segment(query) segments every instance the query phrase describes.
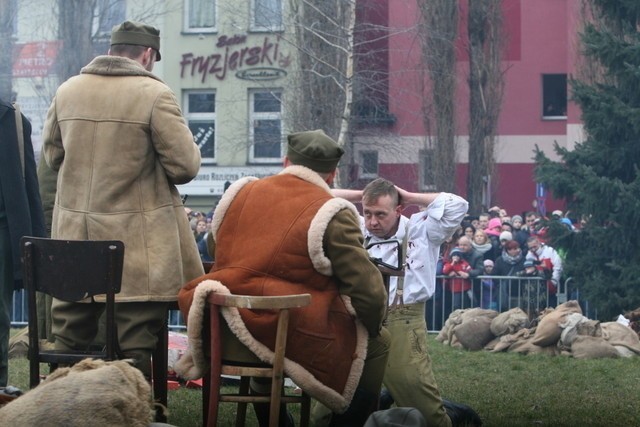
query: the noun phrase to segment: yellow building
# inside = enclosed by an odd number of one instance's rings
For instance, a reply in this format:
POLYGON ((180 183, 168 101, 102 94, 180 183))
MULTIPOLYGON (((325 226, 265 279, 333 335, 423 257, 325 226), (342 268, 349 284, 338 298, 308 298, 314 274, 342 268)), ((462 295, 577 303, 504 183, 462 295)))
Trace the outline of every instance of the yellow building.
POLYGON ((246 175, 261 177, 277 173, 281 168, 285 127, 283 123, 283 97, 292 73, 294 48, 288 43, 285 28, 285 2, 278 0, 225 1, 207 0, 181 1, 183 7, 168 11, 161 34, 163 47, 163 78, 180 98, 183 113, 201 150, 203 162, 200 172, 194 181, 180 187, 181 194, 189 195, 188 206, 210 209, 228 184, 246 175))

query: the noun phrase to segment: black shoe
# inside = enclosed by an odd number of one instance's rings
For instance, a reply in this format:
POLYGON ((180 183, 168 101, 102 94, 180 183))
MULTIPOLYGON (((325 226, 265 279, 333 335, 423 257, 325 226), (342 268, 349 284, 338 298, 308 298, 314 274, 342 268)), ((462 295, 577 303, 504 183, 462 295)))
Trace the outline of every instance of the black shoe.
POLYGON ((447 414, 451 420, 453 426, 474 426, 478 427, 482 426, 482 421, 478 414, 470 407, 466 405, 457 403, 443 399, 443 404, 447 414))
POLYGON ((12 386, 7 386, 5 387, 0 387, 0 394, 16 398, 22 395, 23 393, 21 390, 16 387, 12 386))
POLYGON ((389 391, 385 388, 384 387, 381 391, 379 401, 379 410, 386 410, 390 408, 394 402, 394 400, 392 396, 389 391))
POLYGON ((329 426, 332 427, 362 427, 372 412, 374 412, 378 403, 379 395, 363 389, 357 388, 352 400, 346 412, 339 414, 333 414, 329 426))

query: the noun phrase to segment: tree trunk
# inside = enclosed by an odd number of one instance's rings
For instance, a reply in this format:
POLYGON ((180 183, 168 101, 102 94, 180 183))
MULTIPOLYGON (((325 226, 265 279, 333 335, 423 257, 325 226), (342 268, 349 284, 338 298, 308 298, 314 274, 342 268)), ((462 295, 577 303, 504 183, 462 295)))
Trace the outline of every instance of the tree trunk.
POLYGON ((12 22, 17 12, 12 6, 18 4, 8 0, 0 0, 0 97, 7 102, 11 102, 13 97, 12 90, 12 85, 14 38, 12 31, 13 27, 12 22))
POLYGON ((93 58, 92 37, 92 33, 93 13, 95 5, 95 1, 80 0, 58 0, 58 7, 59 11, 58 20, 59 25, 58 28, 59 37, 62 42, 62 46, 58 56, 57 64, 57 71, 59 79, 61 83, 73 76, 79 74, 81 68, 87 64, 93 58))
POLYGON ((500 110, 504 83, 501 65, 502 39, 502 27, 501 0, 474 0, 469 3, 468 17, 469 57, 469 117, 469 168, 467 180, 467 196, 470 206, 470 212, 477 214, 488 209, 491 199, 490 189, 487 184, 491 182, 494 171, 494 149, 496 128, 500 110))
POLYGON ((348 20, 346 36, 346 61, 345 74, 344 97, 344 105, 343 112, 340 123, 340 128, 337 141, 339 145, 347 151, 347 155, 345 160, 342 164, 348 166, 341 168, 340 173, 336 175, 335 187, 340 188, 341 184, 348 181, 349 167, 352 163, 353 151, 347 149, 352 147, 350 130, 353 99, 354 58, 354 33, 356 22, 356 13, 354 5, 350 3, 350 7, 345 12, 349 18, 348 20))
POLYGON ((455 100, 456 74, 455 41, 457 37, 458 2, 454 0, 417 0, 421 11, 420 35, 422 51, 422 59, 427 69, 431 83, 432 107, 426 99, 423 108, 423 119, 426 129, 432 128, 430 111, 433 109, 435 126, 434 151, 434 180, 437 191, 453 192, 455 185, 455 156, 456 152, 455 135, 455 100))

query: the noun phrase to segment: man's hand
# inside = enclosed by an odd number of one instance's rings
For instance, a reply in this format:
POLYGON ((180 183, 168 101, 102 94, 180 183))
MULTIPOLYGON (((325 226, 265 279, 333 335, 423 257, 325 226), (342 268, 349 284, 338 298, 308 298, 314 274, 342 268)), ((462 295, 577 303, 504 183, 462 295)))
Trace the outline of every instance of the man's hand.
POLYGON ((403 209, 409 206, 415 205, 417 206, 426 207, 433 202, 440 193, 415 193, 407 191, 397 186, 396 187, 399 194, 399 202, 403 209))

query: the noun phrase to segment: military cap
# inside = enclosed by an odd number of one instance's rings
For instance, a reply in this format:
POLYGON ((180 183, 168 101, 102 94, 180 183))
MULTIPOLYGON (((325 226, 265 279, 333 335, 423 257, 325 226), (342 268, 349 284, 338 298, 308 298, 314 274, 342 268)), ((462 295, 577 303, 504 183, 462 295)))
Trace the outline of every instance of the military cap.
POLYGON ((157 53, 156 57, 156 61, 160 61, 161 57, 160 52, 160 31, 156 28, 152 26, 132 21, 126 21, 121 24, 114 26, 112 30, 111 39, 111 45, 119 44, 138 45, 155 49, 157 53))
POLYGON ((321 130, 315 130, 296 133, 288 135, 288 145, 287 156, 291 163, 304 166, 321 173, 328 173, 335 170, 344 151, 338 144, 321 130))

